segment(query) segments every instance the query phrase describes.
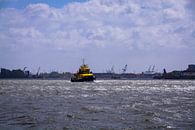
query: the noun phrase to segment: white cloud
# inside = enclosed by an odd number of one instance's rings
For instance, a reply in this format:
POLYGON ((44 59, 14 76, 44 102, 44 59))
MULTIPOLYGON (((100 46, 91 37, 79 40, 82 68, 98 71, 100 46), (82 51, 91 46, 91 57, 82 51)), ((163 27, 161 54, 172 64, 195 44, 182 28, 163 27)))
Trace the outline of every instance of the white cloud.
MULTIPOLYGON (((104 47, 108 44, 124 44, 132 48, 132 45, 137 46, 148 46, 147 43, 153 46, 176 47, 182 47, 187 45, 183 41, 186 37, 181 38, 180 36, 184 36, 187 32, 174 32, 176 28, 183 27, 191 29, 191 25, 187 26, 191 20, 186 12, 185 1, 181 0, 174 0, 168 1, 164 0, 158 1, 154 0, 146 1, 132 0, 134 1, 122 0, 117 0, 113 1, 109 0, 92 0, 85 3, 76 3, 70 4, 61 9, 52 8, 45 4, 32 4, 28 6, 23 10, 11 9, 1 9, 1 24, 4 25, 1 35, 10 39, 10 34, 12 39, 17 38, 21 35, 23 39, 32 38, 32 41, 37 38, 42 40, 40 41, 47 41, 48 39, 52 42, 54 47, 65 46, 64 44, 77 47, 92 44, 102 43, 104 47), (134 36, 135 30, 139 39, 134 36), (9 31, 9 35, 5 35, 7 31, 9 31)), ((6 44, 6 39, 4 39, 2 44, 6 44)), ((16 43, 19 39, 15 39, 16 43)))
POLYGON ((52 49, 69 51, 82 48, 97 48, 97 50, 103 48, 112 48, 119 49, 136 50, 148 50, 165 48, 169 49, 180 48, 195 48, 195 20, 189 12, 193 10, 188 5, 188 1, 184 0, 127 0, 92 0, 84 3, 71 3, 63 7, 65 8, 54 8, 44 4, 33 4, 29 5, 24 9, 0 9, 0 50, 12 48, 20 50, 25 49, 52 49))

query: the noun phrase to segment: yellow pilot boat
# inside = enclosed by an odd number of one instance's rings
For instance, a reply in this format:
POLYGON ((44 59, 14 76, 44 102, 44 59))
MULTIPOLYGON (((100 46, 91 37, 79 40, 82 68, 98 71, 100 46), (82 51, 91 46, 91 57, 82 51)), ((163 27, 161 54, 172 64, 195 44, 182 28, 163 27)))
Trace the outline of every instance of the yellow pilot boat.
POLYGON ((83 65, 81 65, 78 71, 76 71, 78 72, 74 74, 71 78, 71 82, 81 82, 90 81, 94 81, 95 80, 95 76, 94 75, 90 70, 90 69, 86 63, 85 65, 83 61, 83 65))

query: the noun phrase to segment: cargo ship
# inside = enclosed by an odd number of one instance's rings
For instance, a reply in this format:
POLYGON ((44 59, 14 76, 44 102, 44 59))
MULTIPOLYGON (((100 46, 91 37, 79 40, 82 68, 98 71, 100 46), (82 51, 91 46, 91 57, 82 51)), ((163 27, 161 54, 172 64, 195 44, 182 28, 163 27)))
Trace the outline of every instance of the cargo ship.
POLYGON ((81 65, 78 71, 76 72, 78 73, 73 74, 73 76, 71 78, 71 82, 83 82, 94 81, 95 80, 95 76, 94 75, 90 70, 90 69, 87 64, 86 65, 83 61, 83 65, 81 65))

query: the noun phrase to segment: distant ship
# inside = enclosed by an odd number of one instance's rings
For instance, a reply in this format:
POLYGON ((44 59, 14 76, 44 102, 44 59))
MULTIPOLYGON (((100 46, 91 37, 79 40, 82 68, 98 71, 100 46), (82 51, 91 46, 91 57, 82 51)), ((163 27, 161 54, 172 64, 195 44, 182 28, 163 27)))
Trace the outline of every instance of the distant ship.
POLYGON ((78 71, 76 71, 78 72, 74 74, 71 78, 71 82, 79 82, 94 81, 95 80, 95 76, 94 75, 90 70, 90 69, 87 64, 84 63, 84 59, 83 61, 83 65, 81 65, 78 71))

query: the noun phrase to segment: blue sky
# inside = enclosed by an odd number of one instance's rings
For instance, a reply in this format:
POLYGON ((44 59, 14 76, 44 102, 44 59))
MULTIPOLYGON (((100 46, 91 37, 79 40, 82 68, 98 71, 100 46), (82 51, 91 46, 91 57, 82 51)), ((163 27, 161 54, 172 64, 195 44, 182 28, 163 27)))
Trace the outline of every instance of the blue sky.
POLYGON ((87 63, 89 64, 93 72, 104 72, 114 66, 115 72, 120 73, 126 63, 128 66, 127 72, 139 72, 146 71, 150 65, 156 65, 156 70, 161 72, 165 67, 168 71, 175 70, 182 70, 186 69, 188 64, 195 64, 195 4, 194 0, 90 0, 77 2, 69 1, 41 1, 35 0, 31 1, 17 0, 0 0, 1 7, 0 12, 0 68, 7 68, 11 69, 27 67, 31 71, 36 72, 37 68, 41 67, 41 71, 50 71, 54 70, 63 72, 66 71, 75 72, 82 62, 82 58, 85 58, 87 63))
POLYGON ((54 7, 61 8, 65 5, 69 3, 76 2, 84 2, 87 0, 0 0, 0 8, 16 8, 20 9, 24 8, 30 4, 44 3, 49 5, 50 6, 54 7))

